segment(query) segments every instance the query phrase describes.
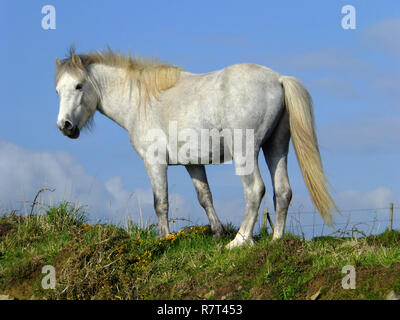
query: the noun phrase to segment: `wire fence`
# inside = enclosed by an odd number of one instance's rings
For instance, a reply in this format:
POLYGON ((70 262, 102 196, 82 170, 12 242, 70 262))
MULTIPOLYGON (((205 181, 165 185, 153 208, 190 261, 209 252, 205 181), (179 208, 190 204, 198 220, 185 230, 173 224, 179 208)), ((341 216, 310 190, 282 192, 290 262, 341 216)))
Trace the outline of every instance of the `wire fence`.
MULTIPOLYGON (((306 211, 288 212, 286 223, 285 232, 304 237, 308 239, 320 236, 326 236, 330 235, 341 236, 366 236, 381 233, 388 229, 400 229, 400 208, 391 204, 386 207, 342 210, 334 216, 334 221, 331 228, 324 222, 317 211, 306 211)), ((264 214, 270 215, 269 219, 263 218, 263 226, 268 232, 272 232, 273 224, 275 220, 275 214, 264 210, 264 214), (271 220, 271 224, 266 222, 271 220)))
MULTIPOLYGON (((375 208, 349 209, 342 210, 334 215, 334 220, 331 228, 326 224, 316 210, 310 211, 304 211, 300 210, 288 212, 286 221, 285 232, 293 234, 308 239, 320 236, 367 236, 384 232, 386 230, 400 230, 400 207, 391 203, 387 206, 375 208)), ((275 220, 275 211, 265 208, 262 223, 257 226, 255 232, 259 232, 263 230, 268 233, 272 233, 275 220)), ((53 192, 53 189, 43 188, 38 191, 33 201, 24 201, 25 205, 29 204, 29 208, 24 207, 26 214, 32 215, 35 210, 36 205, 42 208, 48 208, 44 204, 43 192, 48 191, 53 192)), ((191 224, 197 224, 193 221, 190 216, 188 218, 176 217, 176 211, 172 207, 169 221, 173 230, 178 229, 191 224)), ((234 225, 239 226, 243 218, 242 214, 235 216, 230 215, 230 220, 232 217, 237 218, 234 225)), ((143 224, 142 221, 144 217, 140 216, 139 226, 143 224)), ((152 208, 150 216, 155 217, 152 208)), ((98 222, 97 218, 94 222, 98 222)), ((148 225, 152 224, 149 221, 148 225)))

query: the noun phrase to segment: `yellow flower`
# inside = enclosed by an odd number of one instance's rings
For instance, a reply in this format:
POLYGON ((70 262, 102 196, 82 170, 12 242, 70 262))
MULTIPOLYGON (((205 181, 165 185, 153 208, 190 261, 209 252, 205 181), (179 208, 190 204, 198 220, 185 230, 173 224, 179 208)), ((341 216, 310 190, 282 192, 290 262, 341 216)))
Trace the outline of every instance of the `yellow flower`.
POLYGON ((172 241, 176 240, 176 235, 174 234, 169 234, 165 236, 166 241, 167 240, 171 240, 172 241))

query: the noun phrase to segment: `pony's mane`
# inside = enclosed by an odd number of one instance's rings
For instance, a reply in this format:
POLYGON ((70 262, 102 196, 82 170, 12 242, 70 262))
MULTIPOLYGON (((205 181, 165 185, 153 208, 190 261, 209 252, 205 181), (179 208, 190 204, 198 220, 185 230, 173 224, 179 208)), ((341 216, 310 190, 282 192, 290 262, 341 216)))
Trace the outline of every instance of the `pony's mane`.
POLYGON ((73 58, 75 54, 75 49, 71 47, 68 56, 57 64, 56 77, 56 83, 65 72, 76 74, 83 71, 87 74, 88 67, 92 64, 101 64, 126 70, 127 75, 126 79, 138 85, 141 100, 148 102, 151 97, 158 98, 158 93, 174 86, 178 82, 182 68, 172 65, 164 63, 156 59, 147 59, 140 57, 135 57, 111 50, 110 48, 104 51, 93 51, 88 53, 76 55, 80 58, 81 64, 78 64, 73 58))

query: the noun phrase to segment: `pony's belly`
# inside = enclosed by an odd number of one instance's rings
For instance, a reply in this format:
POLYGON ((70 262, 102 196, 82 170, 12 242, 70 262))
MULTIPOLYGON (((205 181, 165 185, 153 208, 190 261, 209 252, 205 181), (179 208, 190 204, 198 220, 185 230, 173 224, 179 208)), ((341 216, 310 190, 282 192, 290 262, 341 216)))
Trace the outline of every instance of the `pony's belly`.
POLYGON ((230 162, 236 158, 236 153, 238 153, 241 158, 253 157, 255 148, 253 131, 243 130, 230 130, 226 129, 207 137, 203 136, 196 136, 192 135, 183 141, 179 141, 174 146, 169 143, 168 150, 168 159, 167 163, 171 165, 204 164, 202 165, 215 164, 220 164, 230 162))
POLYGON ((170 158, 169 156, 168 163, 170 165, 199 165, 220 164, 230 162, 232 161, 232 157, 230 152, 225 152, 221 151, 219 154, 215 153, 201 154, 199 149, 199 152, 194 152, 183 154, 178 155, 177 161, 170 158))

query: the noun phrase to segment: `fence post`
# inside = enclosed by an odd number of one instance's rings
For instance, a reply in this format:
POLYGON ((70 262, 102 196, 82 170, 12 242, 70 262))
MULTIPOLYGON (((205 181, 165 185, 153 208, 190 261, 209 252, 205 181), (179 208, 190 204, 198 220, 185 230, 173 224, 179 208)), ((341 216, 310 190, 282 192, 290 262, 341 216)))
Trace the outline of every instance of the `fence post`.
POLYGON ((268 211, 267 209, 266 215, 267 213, 267 218, 270 225, 273 233, 274 233, 274 227, 270 216, 268 211))
POLYGON ((393 203, 390 203, 390 211, 389 222, 389 226, 388 230, 391 232, 392 231, 393 223, 393 210, 394 206, 393 203))
POLYGON ((262 227, 262 231, 265 232, 266 235, 268 235, 267 221, 268 209, 269 208, 265 208, 264 210, 263 219, 262 227))

